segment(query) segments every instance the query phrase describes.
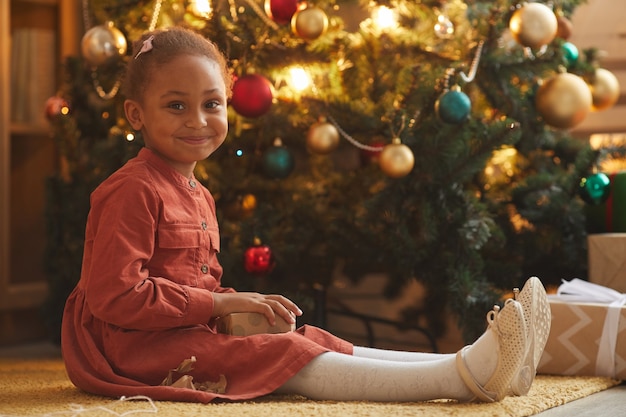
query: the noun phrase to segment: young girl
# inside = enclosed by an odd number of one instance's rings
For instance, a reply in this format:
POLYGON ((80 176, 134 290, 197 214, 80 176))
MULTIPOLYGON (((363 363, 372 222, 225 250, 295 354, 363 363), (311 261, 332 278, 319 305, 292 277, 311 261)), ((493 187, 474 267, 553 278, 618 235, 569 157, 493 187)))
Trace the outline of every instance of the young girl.
POLYGON ((276 392, 299 394, 315 399, 390 401, 416 401, 443 398, 460 400, 497 401, 510 394, 524 395, 529 389, 549 331, 550 315, 543 287, 537 278, 530 279, 516 299, 488 313, 488 329, 478 340, 455 355, 391 351, 357 347, 318 328, 304 325, 295 332, 238 337, 216 333, 216 318, 235 312, 256 312, 264 314, 272 325, 277 315, 292 324, 301 311, 293 302, 282 296, 240 292, 221 286, 222 270, 217 260, 220 244, 214 201, 209 191, 196 180, 193 173, 196 162, 210 156, 223 142, 227 134, 227 103, 233 83, 225 59, 213 43, 188 30, 173 28, 146 33, 137 43, 126 74, 124 109, 132 128, 141 132, 146 145, 137 156, 102 183, 91 195, 91 208, 86 227, 84 257, 80 281, 66 302, 62 331, 62 349, 68 375, 76 386, 93 393, 111 396, 145 395, 154 399, 208 402, 216 398, 244 400, 276 392), (224 393, 160 385, 171 370, 193 355, 197 359, 190 374, 195 382, 227 381, 224 393))

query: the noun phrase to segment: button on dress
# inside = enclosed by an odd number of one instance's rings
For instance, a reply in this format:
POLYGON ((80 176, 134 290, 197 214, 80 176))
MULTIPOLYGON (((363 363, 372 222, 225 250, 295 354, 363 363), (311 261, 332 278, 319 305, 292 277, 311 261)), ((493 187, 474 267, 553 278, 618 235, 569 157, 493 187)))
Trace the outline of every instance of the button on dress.
POLYGON ((196 180, 184 177, 146 147, 138 155, 103 182, 91 195, 91 209, 87 220, 81 278, 65 304, 62 328, 62 351, 68 375, 76 386, 88 392, 114 397, 144 395, 156 400, 209 402, 217 398, 236 400, 252 399, 273 392, 319 354, 330 351, 352 354, 353 345, 315 326, 304 326, 291 333, 258 335, 243 337, 218 334, 213 319, 213 293, 236 291, 222 285, 222 269, 217 259, 220 243, 214 201, 209 191, 196 180), (228 383, 223 394, 160 385, 170 370, 193 356, 197 359, 191 374, 195 382, 219 381, 222 374, 228 383))

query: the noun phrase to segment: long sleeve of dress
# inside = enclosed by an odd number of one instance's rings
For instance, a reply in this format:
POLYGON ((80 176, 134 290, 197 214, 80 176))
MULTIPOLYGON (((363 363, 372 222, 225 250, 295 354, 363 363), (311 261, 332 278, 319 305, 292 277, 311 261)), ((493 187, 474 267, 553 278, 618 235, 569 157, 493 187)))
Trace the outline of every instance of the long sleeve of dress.
POLYGON ((92 196, 92 206, 86 232, 85 258, 83 276, 88 277, 85 283, 86 300, 95 317, 105 322, 127 329, 154 330, 172 328, 209 322, 213 309, 212 291, 230 291, 220 286, 221 268, 215 256, 219 246, 219 234, 213 212, 203 212, 205 206, 212 210, 213 200, 206 201, 208 194, 196 189, 185 190, 173 189, 154 184, 160 178, 141 175, 131 175, 113 179, 92 196))

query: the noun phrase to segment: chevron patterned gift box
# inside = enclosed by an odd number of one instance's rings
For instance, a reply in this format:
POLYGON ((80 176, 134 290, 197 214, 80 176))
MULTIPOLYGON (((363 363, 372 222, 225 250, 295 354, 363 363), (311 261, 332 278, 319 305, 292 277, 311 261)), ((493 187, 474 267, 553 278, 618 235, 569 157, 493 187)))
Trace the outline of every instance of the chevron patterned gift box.
POLYGON ((562 284, 557 295, 549 297, 552 315, 550 335, 538 367, 537 373, 561 375, 605 376, 617 379, 626 379, 626 295, 605 287, 576 279, 562 284))

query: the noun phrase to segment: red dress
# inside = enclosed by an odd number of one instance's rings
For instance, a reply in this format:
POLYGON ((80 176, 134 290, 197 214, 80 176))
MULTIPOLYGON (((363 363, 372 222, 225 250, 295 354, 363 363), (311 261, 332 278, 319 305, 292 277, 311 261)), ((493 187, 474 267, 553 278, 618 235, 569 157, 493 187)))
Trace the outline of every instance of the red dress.
POLYGON ((352 345, 316 327, 304 326, 291 333, 242 337, 217 334, 211 317, 213 309, 213 292, 231 292, 235 290, 221 286, 222 269, 217 259, 220 244, 214 201, 209 191, 194 179, 185 178, 151 151, 143 147, 138 155, 101 184, 91 195, 91 209, 86 226, 83 264, 80 280, 66 302, 62 328, 62 352, 69 377, 76 386, 88 392, 110 396, 146 395, 156 400, 193 401, 208 402, 216 398, 239 400, 254 398, 273 392, 316 356, 328 350, 352 354, 352 345), (218 394, 183 388, 159 386, 171 370, 193 355, 198 359, 191 374, 196 382, 218 381, 223 374, 227 383, 226 393, 218 394))

